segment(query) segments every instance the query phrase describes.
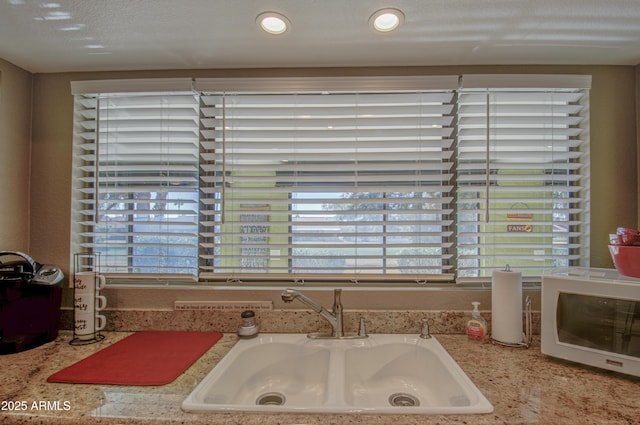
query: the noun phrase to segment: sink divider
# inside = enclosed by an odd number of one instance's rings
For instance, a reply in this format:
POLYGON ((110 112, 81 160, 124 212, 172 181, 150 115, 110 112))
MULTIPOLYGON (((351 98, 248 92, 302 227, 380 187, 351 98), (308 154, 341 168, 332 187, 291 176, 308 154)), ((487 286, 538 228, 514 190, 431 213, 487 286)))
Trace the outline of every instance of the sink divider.
POLYGON ((341 406, 345 405, 345 390, 344 385, 339 385, 341 381, 344 382, 344 377, 346 373, 345 364, 345 349, 334 344, 330 348, 329 370, 333 373, 329 373, 327 385, 330 390, 327 399, 327 405, 337 405, 341 406))

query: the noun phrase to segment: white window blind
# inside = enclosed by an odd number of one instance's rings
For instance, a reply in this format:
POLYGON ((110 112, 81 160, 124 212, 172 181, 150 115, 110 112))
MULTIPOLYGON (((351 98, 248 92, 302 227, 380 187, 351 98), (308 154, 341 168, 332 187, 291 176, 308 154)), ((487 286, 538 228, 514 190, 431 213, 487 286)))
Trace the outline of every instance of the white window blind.
MULTIPOLYGON (((522 272, 524 276, 540 276, 544 270, 559 266, 588 265, 588 239, 589 231, 588 208, 589 174, 588 91, 583 84, 570 88, 547 85, 544 78, 536 83, 520 86, 509 86, 509 78, 483 78, 479 76, 464 76, 465 87, 459 92, 458 106, 457 181, 457 262, 458 280, 491 276, 492 270, 508 266, 522 272)), ((521 75, 517 81, 527 82, 521 75)))
POLYGON ((102 271, 115 277, 136 278, 153 282, 187 279, 262 282, 277 281, 358 282, 415 281, 486 281, 494 269, 508 266, 533 279, 554 266, 589 265, 589 76, 469 75, 459 76, 412 77, 255 79, 180 79, 83 81, 71 84, 75 100, 72 206, 72 252, 100 252, 102 271))
POLYGON ((73 238, 74 252, 100 252, 102 272, 135 275, 197 275, 198 215, 198 98, 193 92, 149 93, 110 93, 96 94, 84 93, 75 95, 74 163, 73 190, 73 238))
POLYGON ((319 275, 348 275, 362 278, 368 275, 445 276, 451 273, 452 197, 453 91, 395 92, 206 93, 201 96, 203 173, 201 185, 205 209, 201 223, 206 250, 201 251, 202 278, 239 277, 254 273, 294 276, 304 279, 319 275))

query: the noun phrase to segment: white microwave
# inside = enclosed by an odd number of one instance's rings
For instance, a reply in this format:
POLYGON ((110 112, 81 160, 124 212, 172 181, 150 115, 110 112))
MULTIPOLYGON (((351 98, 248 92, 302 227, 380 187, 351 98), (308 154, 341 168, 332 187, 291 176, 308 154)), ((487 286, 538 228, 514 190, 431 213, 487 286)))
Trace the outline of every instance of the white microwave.
POLYGON ((541 295, 541 353, 554 357, 635 376, 640 376, 640 279, 624 277, 613 269, 561 268, 543 276, 541 295))

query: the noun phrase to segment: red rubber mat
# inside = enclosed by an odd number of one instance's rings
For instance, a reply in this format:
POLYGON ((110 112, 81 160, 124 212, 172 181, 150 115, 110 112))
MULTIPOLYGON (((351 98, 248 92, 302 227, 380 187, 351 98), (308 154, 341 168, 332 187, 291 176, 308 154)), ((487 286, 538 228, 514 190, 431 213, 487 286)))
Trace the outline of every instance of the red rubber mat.
POLYGON ((46 381, 50 382, 147 386, 152 385, 164 385, 171 382, 187 369, 222 337, 222 333, 216 332, 143 331, 133 334, 50 376, 46 381))

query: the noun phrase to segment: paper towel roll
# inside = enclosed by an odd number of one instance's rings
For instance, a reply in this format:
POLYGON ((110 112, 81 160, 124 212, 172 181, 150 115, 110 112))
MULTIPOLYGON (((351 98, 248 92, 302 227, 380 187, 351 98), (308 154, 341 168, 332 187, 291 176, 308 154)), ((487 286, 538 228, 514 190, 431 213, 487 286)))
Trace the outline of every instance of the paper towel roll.
POLYGON ((495 341, 510 344, 517 344, 523 342, 523 329, 522 288, 522 277, 520 272, 512 271, 508 270, 494 270, 492 274, 492 305, 491 336, 495 341))

